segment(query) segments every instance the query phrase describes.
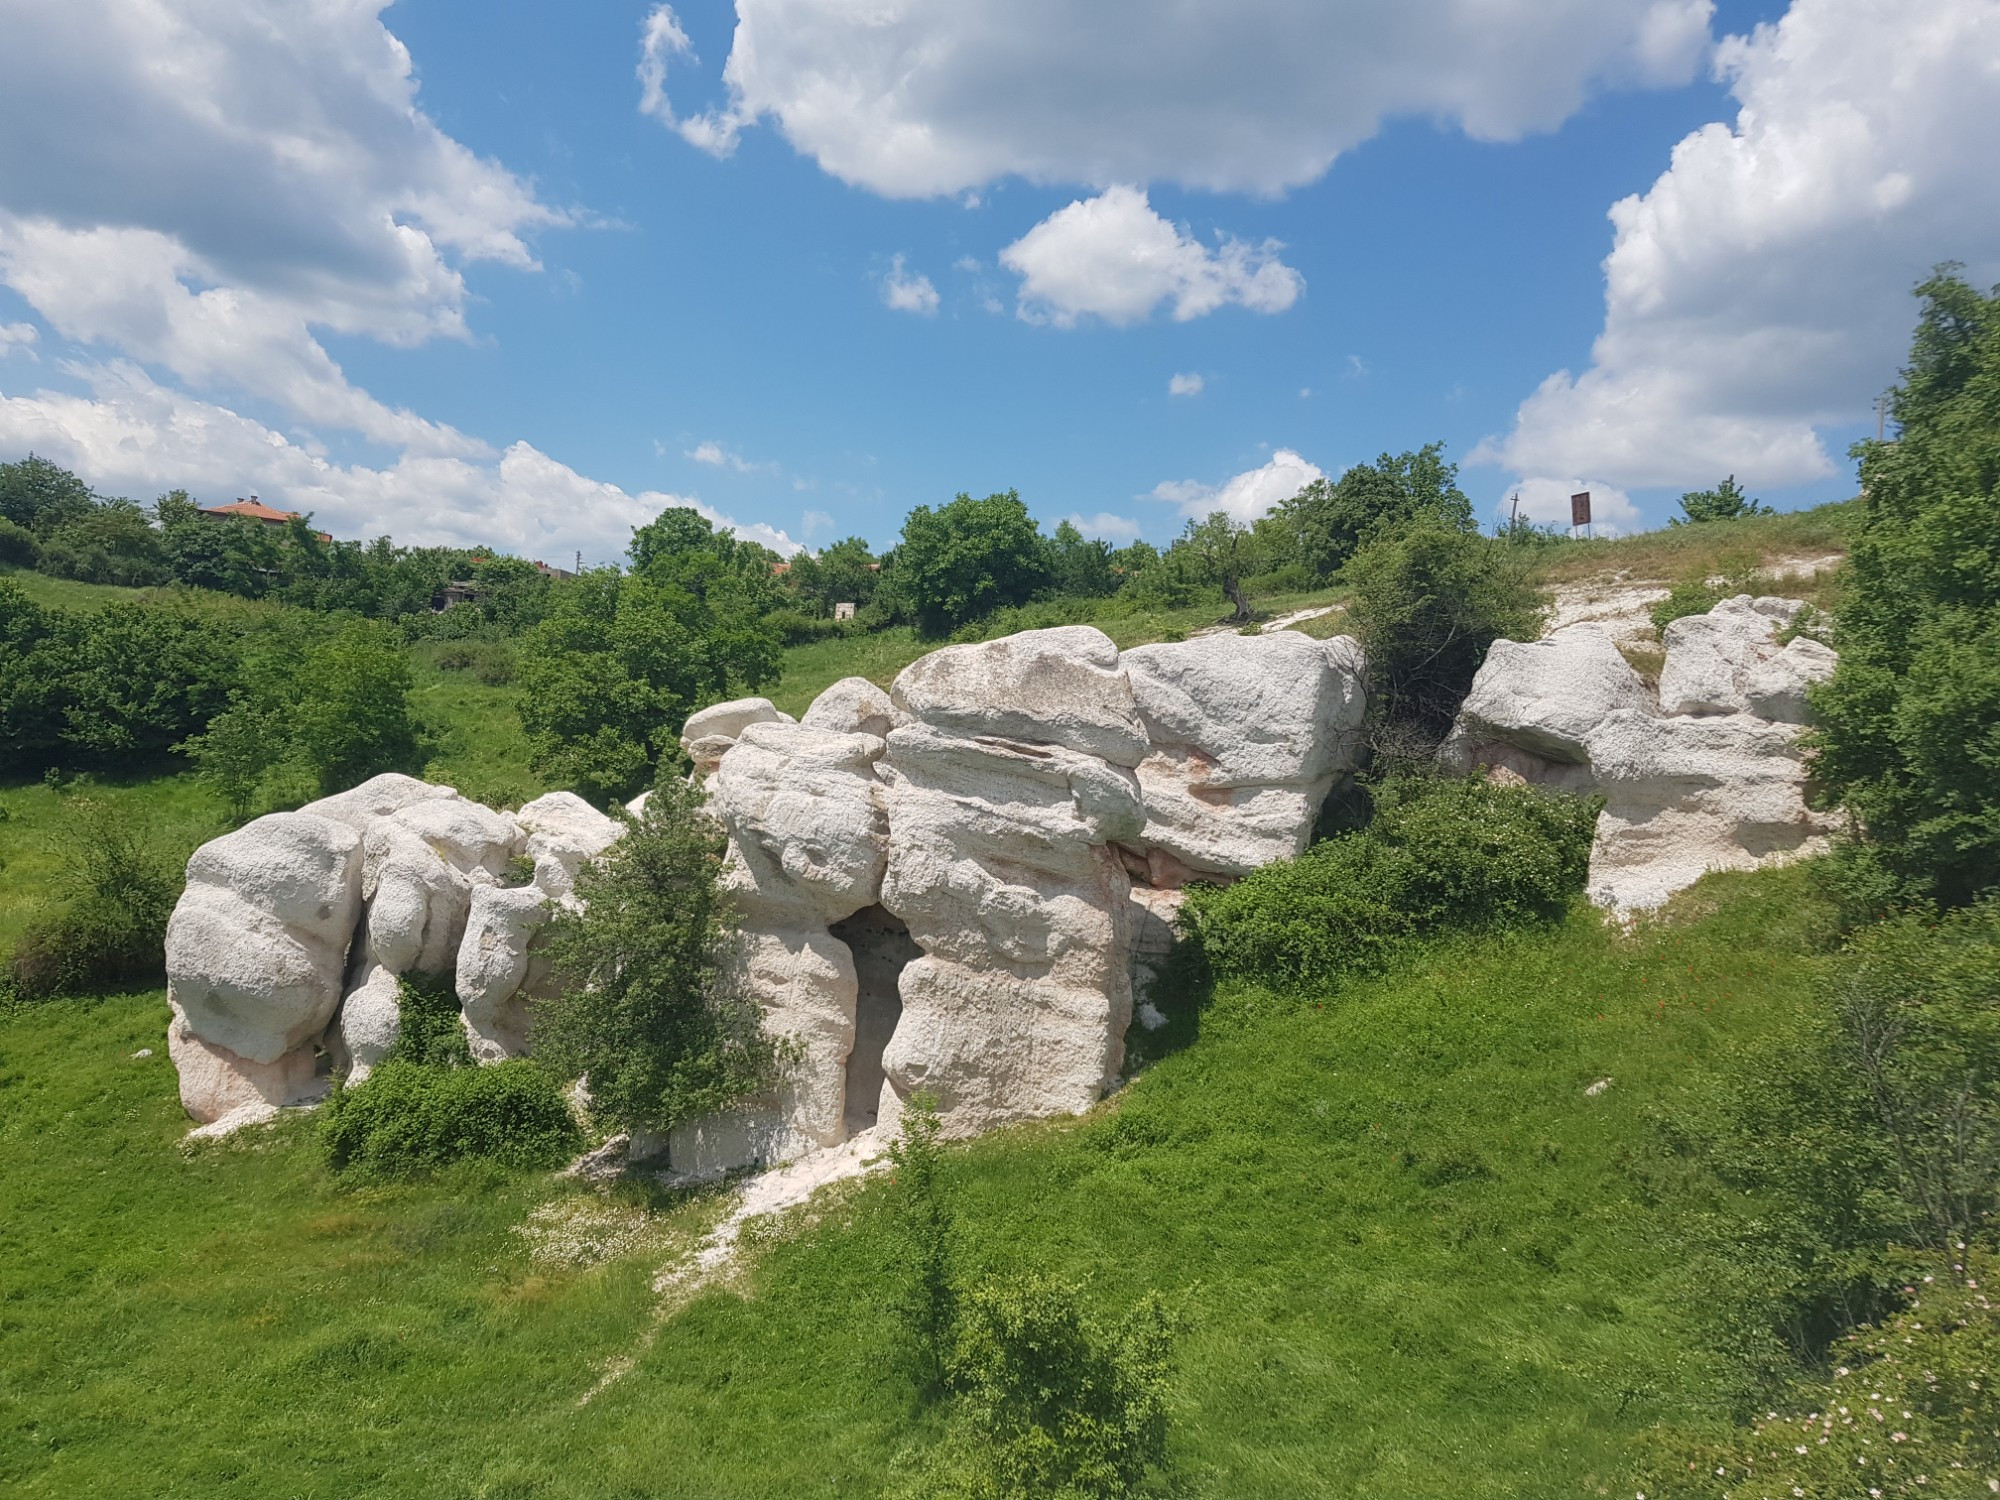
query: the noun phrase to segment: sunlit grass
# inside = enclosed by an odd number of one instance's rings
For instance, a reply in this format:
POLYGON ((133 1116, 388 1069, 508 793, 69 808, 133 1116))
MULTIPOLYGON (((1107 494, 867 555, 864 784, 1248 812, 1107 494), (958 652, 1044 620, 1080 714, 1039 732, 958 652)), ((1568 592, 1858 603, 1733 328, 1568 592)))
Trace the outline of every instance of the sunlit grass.
MULTIPOLYGON (((1181 1318, 1168 1494, 1222 1497, 1497 1497, 1618 1494, 1642 1428, 1714 1409, 1729 1374, 1697 1337, 1700 1289, 1685 1284, 1681 1234, 1690 1211, 1742 1211, 1673 1194, 1648 1117, 1798 1006, 1814 965, 1802 932, 1813 908, 1798 872, 1711 878, 1686 903, 1700 917, 1617 936, 1586 911, 1558 929, 1438 945, 1381 979, 1299 998, 1233 990, 1151 1038, 1159 1060, 1088 1118, 1019 1128, 951 1151, 947 1171, 969 1272, 1040 1266, 1086 1282, 1086 1301, 1109 1317, 1156 1289, 1181 1318)), ((0 1487, 21 1495, 598 1496, 879 1496, 896 1454, 934 1435, 897 1368, 883 1187, 840 1195, 758 1240, 743 1276, 657 1323, 649 1279, 714 1211, 712 1202, 646 1204, 652 1228, 605 1265, 536 1257, 521 1227, 578 1191, 556 1180, 468 1170, 430 1183, 352 1191, 330 1180, 302 1125, 185 1153, 158 995, 52 1005, 0 1018, 0 1487), (578 1403, 620 1356, 632 1370, 586 1405, 578 1403)))

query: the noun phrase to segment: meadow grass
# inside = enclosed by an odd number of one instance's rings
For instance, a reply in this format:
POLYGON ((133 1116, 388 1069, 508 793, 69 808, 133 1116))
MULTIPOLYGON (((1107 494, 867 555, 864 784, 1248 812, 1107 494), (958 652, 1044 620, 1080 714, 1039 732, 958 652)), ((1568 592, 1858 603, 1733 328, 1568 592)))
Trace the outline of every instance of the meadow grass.
MULTIPOLYGON (((1710 878, 1683 903, 1688 916, 1621 935, 1584 910, 1560 927, 1413 950, 1389 975, 1300 997, 1241 988, 1174 1011, 1135 1081, 1085 1118, 1017 1128, 950 1150, 945 1168, 967 1273, 1035 1266, 1083 1281, 1087 1304, 1109 1318, 1156 1289, 1180 1319, 1167 1493, 1192 1497, 1629 1495, 1635 1435, 1657 1420, 1692 1420, 1719 1410, 1735 1373, 1702 1343, 1702 1288, 1689 1285, 1682 1240, 1690 1214, 1741 1212, 1648 1165, 1661 1155, 1653 1115, 1797 1010, 1814 970, 1810 890, 1797 870, 1710 878)), ((20 1009, 0 1022, 0 1488, 19 1495, 727 1497, 875 1496, 938 1428, 899 1368, 886 1183, 847 1189, 754 1235, 736 1280, 672 1307, 650 1282, 717 1210, 717 1199, 594 1195, 557 1179, 470 1168, 420 1183, 352 1189, 331 1178, 302 1120, 219 1145, 186 1150, 156 993, 20 1009), (606 1214, 639 1237, 591 1265, 537 1257, 519 1227, 606 1214), (629 1373, 583 1400, 622 1360, 629 1373)))
POLYGON ((1633 579, 1669 581, 1726 574, 1791 558, 1808 558, 1846 552, 1859 501, 1849 500, 1797 511, 1656 529, 1627 536, 1561 542, 1546 549, 1535 572, 1542 583, 1550 585, 1580 580, 1604 573, 1626 572, 1633 579))

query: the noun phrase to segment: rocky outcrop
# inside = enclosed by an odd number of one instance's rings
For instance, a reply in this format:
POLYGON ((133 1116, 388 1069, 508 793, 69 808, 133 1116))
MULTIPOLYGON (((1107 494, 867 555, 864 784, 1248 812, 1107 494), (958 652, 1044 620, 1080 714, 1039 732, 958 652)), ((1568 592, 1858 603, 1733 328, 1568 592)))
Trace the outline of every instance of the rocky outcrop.
POLYGON ((1122 656, 1149 744, 1137 771, 1147 820, 1139 844, 1172 855, 1190 872, 1237 875, 1302 851, 1333 782, 1355 768, 1365 707, 1364 670, 1358 647, 1346 638, 1325 642, 1285 631, 1251 636, 1221 634, 1180 643, 1137 647, 1122 656))
POLYGON ((681 746, 694 765, 697 774, 706 775, 713 772, 721 758, 750 725, 771 722, 792 722, 790 716, 782 713, 766 698, 750 697, 712 705, 689 716, 682 729, 681 746))
POLYGON ((169 922, 165 950, 173 1028, 185 1052, 193 1038, 207 1044, 203 1063, 182 1072, 182 1099, 190 1114, 205 1123, 216 1119, 244 1101, 224 1077, 231 1057, 243 1059, 244 1088, 262 1098, 273 1091, 291 1095, 276 1102, 301 1102, 311 1091, 313 1048, 339 1005, 347 956, 361 908, 361 836, 348 824, 307 812, 270 814, 201 847, 188 862, 187 886, 169 922))
POLYGON ((1622 914, 1653 909, 1710 870, 1758 868, 1821 850, 1832 823, 1806 805, 1807 768, 1797 740, 1808 715, 1807 688, 1831 675, 1837 656, 1830 648, 1803 636, 1781 645, 1777 636, 1804 608, 1798 601, 1742 595, 1668 624, 1657 698, 1597 625, 1571 625, 1536 643, 1495 642, 1441 754, 1448 764, 1604 796, 1591 856, 1589 891, 1594 902, 1622 914))
MULTIPOLYGON (((1133 962, 1162 952, 1184 880, 1227 879, 1303 848, 1329 787, 1354 768, 1363 706, 1363 666, 1353 642, 1222 635, 1123 653, 1098 630, 1069 627, 942 649, 910 665, 887 692, 859 678, 833 684, 796 723, 762 698, 717 705, 688 719, 685 745, 729 840, 723 885, 742 934, 726 970, 783 1045, 783 1078, 768 1096, 678 1130, 664 1143, 677 1169, 702 1172, 823 1149, 894 1118, 916 1090, 934 1091, 952 1134, 1089 1107, 1118 1076, 1133 1006, 1133 962)), ((265 819, 198 852, 170 941, 175 1053, 191 1111, 204 1120, 249 1118, 310 1097, 333 1067, 362 1078, 398 1040, 400 975, 450 976, 474 1058, 490 1062, 531 1049, 531 1004, 547 987, 536 939, 556 908, 576 905, 579 873, 625 826, 569 793, 548 793, 508 815, 406 777, 381 777, 302 812, 265 819)))

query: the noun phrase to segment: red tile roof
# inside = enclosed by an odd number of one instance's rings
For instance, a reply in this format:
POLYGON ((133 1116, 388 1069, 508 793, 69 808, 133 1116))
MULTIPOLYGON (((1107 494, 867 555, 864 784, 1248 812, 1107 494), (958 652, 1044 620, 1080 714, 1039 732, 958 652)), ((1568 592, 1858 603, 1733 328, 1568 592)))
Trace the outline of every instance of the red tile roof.
POLYGON ((235 516, 268 522, 287 522, 301 518, 299 514, 275 509, 253 499, 248 501, 241 500, 225 505, 201 508, 203 514, 221 516, 235 516))

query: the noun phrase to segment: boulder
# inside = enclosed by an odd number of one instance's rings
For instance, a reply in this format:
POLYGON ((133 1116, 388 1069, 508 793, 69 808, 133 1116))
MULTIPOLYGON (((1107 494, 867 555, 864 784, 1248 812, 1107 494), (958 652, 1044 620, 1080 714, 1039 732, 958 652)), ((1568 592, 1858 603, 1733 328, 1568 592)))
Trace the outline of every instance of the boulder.
POLYGON ((459 800, 459 793, 453 788, 429 783, 401 773, 383 773, 351 789, 308 804, 300 811, 344 823, 358 832, 364 832, 373 821, 422 802, 459 800))
POLYGON ((758 723, 793 722, 790 716, 782 713, 767 698, 751 697, 716 704, 691 714, 682 728, 681 745, 694 763, 698 774, 711 774, 722 756, 750 725, 758 723))
POLYGON ((1124 767, 1136 767, 1148 751, 1147 737, 1115 644, 1101 632, 1085 625, 1030 631, 990 641, 944 647, 914 662, 897 677, 890 694, 895 705, 922 723, 956 734, 1066 747, 1124 767))
POLYGON ((1806 717, 1805 688, 1831 674, 1837 655, 1821 644, 1801 637, 1781 649, 1776 638, 1781 628, 1792 623, 1803 607, 1800 601, 1743 595, 1719 602, 1709 613, 1682 617, 1669 623, 1662 635, 1666 650, 1659 683, 1660 705, 1668 715, 1726 715, 1753 712, 1765 718, 1801 724, 1806 717))
POLYGON ((1807 773, 1796 728, 1747 715, 1659 718, 1622 709, 1612 714, 1591 738, 1591 756, 1606 803, 1598 821, 1589 869, 1589 895, 1596 904, 1623 913, 1652 909, 1711 870, 1751 869, 1820 852, 1834 826, 1830 816, 1810 811, 1804 798, 1807 773))
POLYGON ((799 722, 807 727, 841 733, 861 733, 883 738, 892 730, 910 721, 908 716, 896 707, 887 693, 867 678, 855 676, 841 679, 822 692, 807 709, 799 722))
POLYGON ((415 834, 452 868, 465 875, 497 878, 505 874, 509 861, 521 852, 527 836, 523 826, 508 815, 459 797, 420 801, 397 811, 390 820, 415 834))
POLYGON ((191 1029, 184 1014, 176 1007, 172 1008, 167 1040, 170 1058, 177 1071, 180 1098, 187 1115, 206 1126, 233 1116, 232 1124, 247 1124, 270 1118, 280 1108, 315 1102, 325 1094, 328 1080, 317 1075, 315 1053, 311 1046, 293 1048, 271 1061, 258 1062, 202 1038, 191 1029))
POLYGON ((413 971, 441 974, 451 972, 464 927, 471 882, 398 814, 375 821, 362 838, 364 857, 362 890, 366 907, 362 957, 394 976, 413 971))
POLYGON ((534 939, 550 918, 550 896, 537 886, 507 887, 485 885, 473 887, 464 935, 457 952, 455 981, 470 1049, 476 1061, 489 1062, 524 1055, 529 1049, 532 1001, 542 998, 548 965, 534 950, 534 939))
POLYGON ((546 894, 559 899, 571 899, 575 875, 582 863, 606 850, 623 833, 623 825, 571 792, 561 791, 546 793, 524 805, 513 817, 526 833, 523 849, 534 862, 534 885, 546 894))
POLYGON ((328 1038, 334 1055, 334 1070, 342 1072, 348 1085, 359 1085, 384 1060, 400 1037, 401 1022, 399 974, 376 962, 366 963, 359 980, 343 998, 336 1026, 328 1038))
POLYGON ((968 738, 922 723, 893 731, 887 740, 889 847, 881 900, 923 952, 900 973, 901 1016, 883 1056, 882 1123, 890 1127, 911 1091, 935 1089, 948 1132, 967 1135, 1001 1122, 1088 1108, 1116 1076, 1130 1014, 1129 877, 1113 844, 1133 842, 1146 824, 1137 777, 1129 768, 1056 744, 968 738))
POLYGON ((1189 871, 1237 874, 1302 852, 1330 786, 1357 764, 1365 706, 1365 666, 1358 644, 1345 637, 1323 642, 1289 631, 1251 636, 1223 634, 1136 648, 1121 656, 1150 745, 1137 770, 1147 818, 1140 845, 1172 854, 1189 871))
POLYGON ((333 1016, 361 906, 361 839, 349 825, 308 812, 270 814, 198 848, 187 866, 187 886, 169 922, 165 947, 169 998, 193 1036, 256 1063, 271 1064, 313 1043, 333 1016))
POLYGON ((1483 766, 1502 766, 1529 781, 1581 789, 1591 784, 1589 742, 1599 725, 1614 712, 1653 714, 1653 700, 1640 676, 1623 657, 1609 631, 1597 623, 1569 625, 1536 642, 1495 641, 1476 677, 1440 755, 1447 765, 1464 772, 1483 766))

